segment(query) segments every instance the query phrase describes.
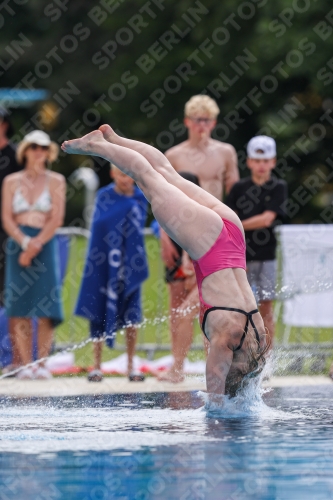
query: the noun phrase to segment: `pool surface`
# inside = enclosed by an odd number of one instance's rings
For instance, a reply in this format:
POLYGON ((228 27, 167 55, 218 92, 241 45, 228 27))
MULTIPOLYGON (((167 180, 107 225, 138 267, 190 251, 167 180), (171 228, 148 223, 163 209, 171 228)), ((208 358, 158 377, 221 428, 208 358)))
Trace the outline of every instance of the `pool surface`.
POLYGON ((252 408, 242 402, 227 411, 208 415, 200 393, 175 393, 86 396, 82 397, 17 399, 4 398, 0 400, 0 499, 50 500, 55 499, 101 500, 108 499, 136 500, 161 499, 275 500, 311 499, 320 500, 333 499, 333 385, 275 389, 263 395, 263 401, 252 408))

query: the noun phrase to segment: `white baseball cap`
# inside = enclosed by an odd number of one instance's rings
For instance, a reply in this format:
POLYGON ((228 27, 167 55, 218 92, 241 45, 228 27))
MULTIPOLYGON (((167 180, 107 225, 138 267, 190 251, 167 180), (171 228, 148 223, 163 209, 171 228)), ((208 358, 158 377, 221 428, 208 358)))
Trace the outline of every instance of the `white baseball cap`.
POLYGON ((274 139, 270 137, 262 135, 263 136, 256 136, 251 139, 248 143, 247 148, 247 154, 248 158, 255 159, 271 159, 276 157, 276 143, 274 139))

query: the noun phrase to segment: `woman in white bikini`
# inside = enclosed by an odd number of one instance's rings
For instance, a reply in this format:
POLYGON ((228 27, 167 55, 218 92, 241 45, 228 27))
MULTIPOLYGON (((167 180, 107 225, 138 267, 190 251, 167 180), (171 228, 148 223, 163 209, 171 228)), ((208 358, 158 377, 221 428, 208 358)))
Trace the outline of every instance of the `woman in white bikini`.
MULTIPOLYGON (((62 225, 64 216, 66 184, 63 176, 47 169, 48 165, 57 158, 59 148, 46 133, 36 130, 26 135, 19 144, 17 150, 17 160, 24 167, 22 171, 7 176, 4 180, 2 188, 2 224, 9 236, 6 252, 5 287, 4 299, 7 315, 9 319, 10 337, 17 347, 23 366, 32 362, 32 317, 38 317, 38 359, 48 355, 52 344, 54 326, 60 323, 63 318, 60 288, 60 273, 58 249, 54 236, 57 228, 62 225)), ((50 374, 42 363, 36 369, 24 368, 16 376, 21 379, 50 378, 50 374)))
POLYGON ((63 142, 62 149, 67 153, 99 156, 115 164, 122 171, 133 178, 151 204, 155 217, 167 234, 187 252, 193 261, 196 274, 200 301, 200 322, 204 333, 210 342, 206 371, 207 391, 215 396, 225 394, 234 395, 245 377, 255 375, 263 367, 263 357, 266 350, 266 335, 263 321, 257 308, 255 299, 246 277, 245 244, 242 225, 237 215, 225 205, 196 185, 182 178, 173 168, 164 155, 154 148, 146 144, 120 137, 106 124, 99 129, 79 139, 63 142))

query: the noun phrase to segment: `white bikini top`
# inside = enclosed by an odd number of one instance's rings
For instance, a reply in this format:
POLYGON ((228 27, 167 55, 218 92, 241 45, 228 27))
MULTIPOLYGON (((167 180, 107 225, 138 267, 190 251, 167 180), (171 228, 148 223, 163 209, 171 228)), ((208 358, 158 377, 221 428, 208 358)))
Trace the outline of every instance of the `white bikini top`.
POLYGON ((47 178, 45 187, 41 194, 33 204, 30 204, 23 195, 21 189, 21 181, 15 191, 12 202, 13 213, 17 214, 30 211, 36 211, 45 213, 50 211, 52 207, 52 201, 49 189, 49 173, 47 173, 47 178))

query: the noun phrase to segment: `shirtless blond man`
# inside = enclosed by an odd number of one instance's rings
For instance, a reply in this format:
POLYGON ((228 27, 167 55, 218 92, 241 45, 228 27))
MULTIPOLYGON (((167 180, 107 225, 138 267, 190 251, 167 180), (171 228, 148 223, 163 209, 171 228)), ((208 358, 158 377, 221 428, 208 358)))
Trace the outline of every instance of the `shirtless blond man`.
MULTIPOLYGON (((207 95, 195 95, 185 105, 185 112, 184 123, 188 130, 188 139, 176 146, 166 151, 165 155, 177 172, 185 172, 196 176, 201 187, 221 201, 224 193, 228 194, 233 184, 239 180, 236 151, 232 145, 212 139, 211 134, 216 124, 217 117, 220 111, 216 102, 207 95)), ((170 294, 170 322, 172 351, 174 359, 174 363, 169 371, 159 375, 160 380, 166 380, 177 383, 184 379, 183 364, 193 339, 193 320, 198 315, 199 300, 194 273, 185 256, 180 254, 179 250, 165 232, 161 231, 161 238, 162 258, 167 268, 167 278, 170 294)))

